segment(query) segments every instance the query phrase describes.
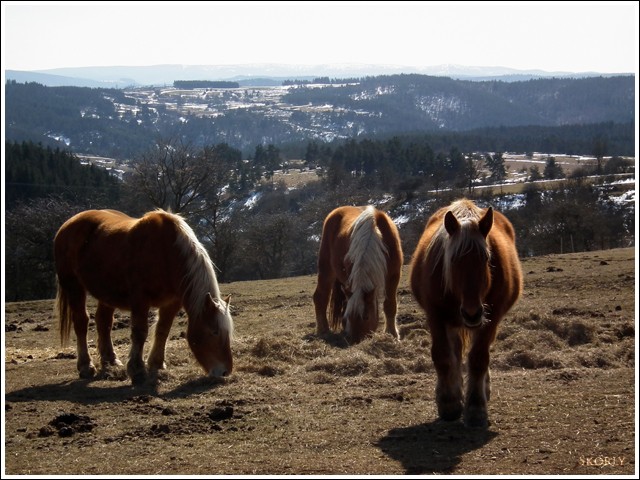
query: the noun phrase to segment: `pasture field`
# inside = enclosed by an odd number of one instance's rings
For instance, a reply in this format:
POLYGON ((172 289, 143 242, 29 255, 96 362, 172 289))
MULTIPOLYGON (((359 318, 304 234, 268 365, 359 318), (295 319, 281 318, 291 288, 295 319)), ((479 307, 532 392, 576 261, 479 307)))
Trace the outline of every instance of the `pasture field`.
MULTIPOLYGON (((5 304, 4 349, 4 475, 323 475, 508 474, 637 475, 636 422, 635 248, 523 258, 524 294, 502 323, 492 354, 492 397, 489 403, 489 428, 472 430, 457 422, 437 421, 434 393, 436 375, 430 359, 430 339, 423 314, 410 292, 406 265, 399 290, 399 342, 380 332, 356 346, 348 346, 340 333, 316 336, 312 297, 316 276, 220 284, 223 296, 229 294, 235 324, 234 373, 222 381, 204 379, 185 341, 186 315, 177 316, 167 346, 167 367, 154 382, 134 388, 121 369, 109 370, 96 380, 79 380, 76 370, 75 339, 66 347, 60 347, 51 300, 5 304)), ((128 313, 121 312, 114 325, 116 352, 125 361, 129 343, 128 313)), ((95 354, 95 329, 91 321, 91 351, 95 354)))
MULTIPOLYGON (((533 183, 526 181, 530 173, 530 168, 536 166, 541 174, 544 170, 548 154, 534 154, 529 158, 522 154, 515 154, 505 153, 504 157, 507 176, 503 185, 479 185, 473 188, 476 192, 489 191, 502 194, 517 194, 522 193, 526 186, 534 185, 539 189, 545 190, 556 189, 568 180, 575 171, 582 168, 595 168, 598 162, 595 158, 566 155, 548 155, 554 157, 558 166, 562 168, 566 178, 551 180, 540 180, 533 183)), ((282 171, 276 171, 273 178, 273 182, 283 182, 288 188, 297 188, 320 179, 316 171, 305 169, 303 160, 291 160, 290 168, 286 173, 282 171)), ((631 178, 635 178, 635 174, 615 174, 617 175, 597 176, 593 175, 579 178, 582 182, 599 185, 609 183, 613 181, 623 182, 616 187, 622 192, 635 187, 635 182, 623 183, 631 178)), ((487 169, 484 174, 489 175, 490 173, 487 169)), ((633 162, 634 158, 626 158, 633 162)))

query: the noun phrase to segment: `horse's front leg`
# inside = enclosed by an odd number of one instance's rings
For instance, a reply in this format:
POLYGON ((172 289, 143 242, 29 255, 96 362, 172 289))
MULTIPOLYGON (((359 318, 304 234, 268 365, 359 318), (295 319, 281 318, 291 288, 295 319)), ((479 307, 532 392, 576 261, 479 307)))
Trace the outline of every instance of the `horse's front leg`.
POLYGON ((397 327, 396 317, 397 313, 397 290, 400 279, 400 273, 389 276, 385 286, 385 299, 383 304, 383 308, 385 316, 385 332, 393 336, 394 338, 399 339, 399 335, 397 327))
POLYGON ((155 328, 152 347, 147 361, 147 365, 151 374, 154 375, 158 370, 166 368, 165 359, 165 350, 167 339, 171 329, 173 321, 181 307, 181 302, 159 308, 159 317, 155 328))
POLYGON ((487 406, 490 396, 490 378, 489 367, 490 355, 489 351, 494 335, 490 327, 494 327, 491 323, 473 332, 473 343, 468 356, 468 373, 464 414, 464 422, 467 426, 474 427, 488 427, 488 413, 487 406))
POLYGON ((462 341, 459 328, 451 327, 442 323, 442 319, 435 318, 429 321, 432 338, 432 358, 438 376, 436 388, 436 401, 439 417, 444 420, 451 421, 459 419, 463 410, 462 399, 463 383, 461 369, 462 341))
POLYGON ((144 344, 148 335, 148 318, 149 306, 142 307, 133 307, 131 313, 131 345, 127 367, 127 374, 131 379, 133 384, 139 384, 144 382, 147 378, 147 374, 143 359, 143 354, 144 344))
POLYGON ((327 317, 327 311, 333 283, 335 279, 327 272, 320 268, 318 274, 317 286, 313 296, 316 319, 316 333, 319 335, 325 334, 330 332, 330 329, 327 317))
POLYGON ((101 368, 104 369, 109 366, 122 366, 122 364, 115 354, 111 337, 111 333, 113 324, 113 314, 115 309, 102 303, 98 303, 98 305, 95 316, 95 320, 98 339, 98 347, 101 363, 101 368))

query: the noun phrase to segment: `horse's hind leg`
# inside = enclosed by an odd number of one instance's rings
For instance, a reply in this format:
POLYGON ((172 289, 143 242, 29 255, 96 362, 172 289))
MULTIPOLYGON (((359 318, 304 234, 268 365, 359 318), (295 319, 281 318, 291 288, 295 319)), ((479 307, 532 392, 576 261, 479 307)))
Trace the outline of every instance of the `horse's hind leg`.
POLYGON ((436 399, 439 417, 444 420, 451 421, 459 419, 463 412, 462 397, 463 383, 461 371, 461 360, 463 344, 459 329, 439 324, 434 321, 430 321, 430 327, 432 338, 432 358, 437 372, 436 399))
POLYGON ((122 366, 122 364, 117 358, 113 346, 111 336, 111 332, 113 324, 113 318, 114 308, 99 302, 96 310, 95 319, 96 327, 98 338, 98 348, 101 362, 101 366, 103 369, 109 365, 116 366, 122 366))
POLYGON ((490 396, 490 380, 489 367, 490 355, 489 350, 495 334, 495 327, 489 328, 495 324, 492 323, 475 332, 473 338, 473 344, 468 356, 468 373, 465 404, 464 419, 465 424, 472 427, 484 427, 488 426, 488 417, 487 406, 490 396))
POLYGON ((88 349, 88 333, 89 317, 86 310, 86 293, 83 288, 77 281, 64 280, 64 287, 67 296, 71 319, 76 337, 77 361, 77 369, 81 378, 93 378, 96 374, 96 369, 94 365, 88 349))
POLYGON ((147 366, 152 374, 158 370, 167 368, 164 361, 166 343, 174 318, 181 308, 181 303, 177 303, 159 309, 159 317, 155 329, 152 347, 147 362, 147 366))

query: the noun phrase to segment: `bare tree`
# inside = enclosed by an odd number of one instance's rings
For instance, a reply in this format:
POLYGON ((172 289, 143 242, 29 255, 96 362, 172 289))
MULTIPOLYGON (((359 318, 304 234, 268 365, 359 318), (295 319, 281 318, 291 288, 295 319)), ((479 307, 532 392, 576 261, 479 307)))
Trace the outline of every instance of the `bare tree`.
POLYGON ((154 148, 144 153, 133 167, 134 172, 128 183, 135 193, 144 197, 156 208, 169 209, 175 213, 191 216, 200 212, 206 207, 204 201, 214 187, 211 182, 213 170, 213 166, 205 154, 194 149, 190 144, 177 140, 161 140, 154 148))
POLYGON ((461 171, 462 181, 464 185, 468 190, 469 196, 473 192, 474 184, 478 178, 480 170, 480 162, 482 161, 481 157, 477 154, 466 156, 463 167, 461 171))
POLYGON ((53 251, 53 240, 58 229, 68 218, 82 210, 83 206, 72 204, 61 198, 51 196, 31 200, 6 212, 5 224, 6 234, 5 251, 6 255, 5 272, 5 301, 18 301, 51 298, 55 297, 55 277, 53 251))
MULTIPOLYGON (((157 146, 144 154, 134 167, 134 173, 128 182, 134 195, 141 197, 140 204, 150 204, 154 207, 168 209, 187 218, 198 236, 204 239, 213 260, 221 269, 220 274, 224 277, 229 260, 237 246, 237 225, 229 222, 232 212, 232 203, 241 170, 242 157, 240 151, 230 147, 226 143, 197 149, 178 140, 160 141, 157 146)), ((252 187, 245 179, 244 184, 245 188, 252 187)))

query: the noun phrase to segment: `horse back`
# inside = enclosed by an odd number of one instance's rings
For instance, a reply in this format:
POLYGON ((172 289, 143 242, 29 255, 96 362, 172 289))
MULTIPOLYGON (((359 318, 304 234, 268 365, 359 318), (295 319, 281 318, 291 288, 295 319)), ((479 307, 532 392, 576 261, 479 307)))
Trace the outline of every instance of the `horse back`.
POLYGON ((87 251, 94 243, 105 237, 117 238, 124 238, 117 232, 125 232, 129 229, 133 219, 120 212, 112 210, 88 210, 79 213, 70 218, 60 227, 54 239, 54 251, 58 270, 62 272, 66 268, 77 269, 77 264, 83 253, 87 251))
POLYGON ((153 212, 140 219, 132 218, 121 212, 110 210, 90 210, 77 214, 62 225, 54 240, 56 267, 59 280, 63 285, 67 279, 79 281, 92 296, 117 308, 130 309, 137 298, 142 296, 140 289, 144 289, 146 297, 153 291, 152 300, 166 297, 168 290, 176 290, 175 272, 171 270, 171 250, 176 238, 176 228, 168 224, 169 216, 160 212, 153 212))
POLYGON ((346 284, 348 278, 349 272, 344 260, 349 249, 350 227, 356 219, 362 212, 364 208, 349 206, 343 206, 335 209, 327 215, 323 225, 321 243, 318 258, 318 266, 319 270, 330 268, 341 283, 346 284))
POLYGON ((432 240, 443 221, 444 216, 449 208, 441 208, 430 217, 419 240, 411 260, 410 269, 410 285, 414 296, 423 309, 428 310, 431 306, 439 304, 442 297, 441 286, 444 285, 441 266, 438 268, 436 256, 430 250, 432 240))
MULTIPOLYGON (((349 249, 351 228, 358 217, 367 207, 341 206, 329 213, 324 221, 320 249, 318 257, 319 267, 330 266, 341 283, 346 284, 349 272, 349 266, 345 262, 345 258, 349 249)), ((388 215, 381 210, 375 209, 375 222, 387 249, 388 259, 388 271, 399 276, 403 263, 403 255, 400 237, 397 227, 388 215)))
POLYGON ((522 272, 515 241, 515 231, 510 221, 502 213, 494 211, 494 224, 488 236, 488 240, 491 252, 492 286, 487 299, 489 304, 493 305, 495 316, 502 316, 513 306, 521 294, 523 286, 522 272))
POLYGON ((397 227, 390 217, 384 212, 376 209, 376 225, 382 236, 383 241, 387 248, 388 259, 387 264, 387 270, 390 275, 394 275, 399 278, 404 260, 400 236, 397 227))

